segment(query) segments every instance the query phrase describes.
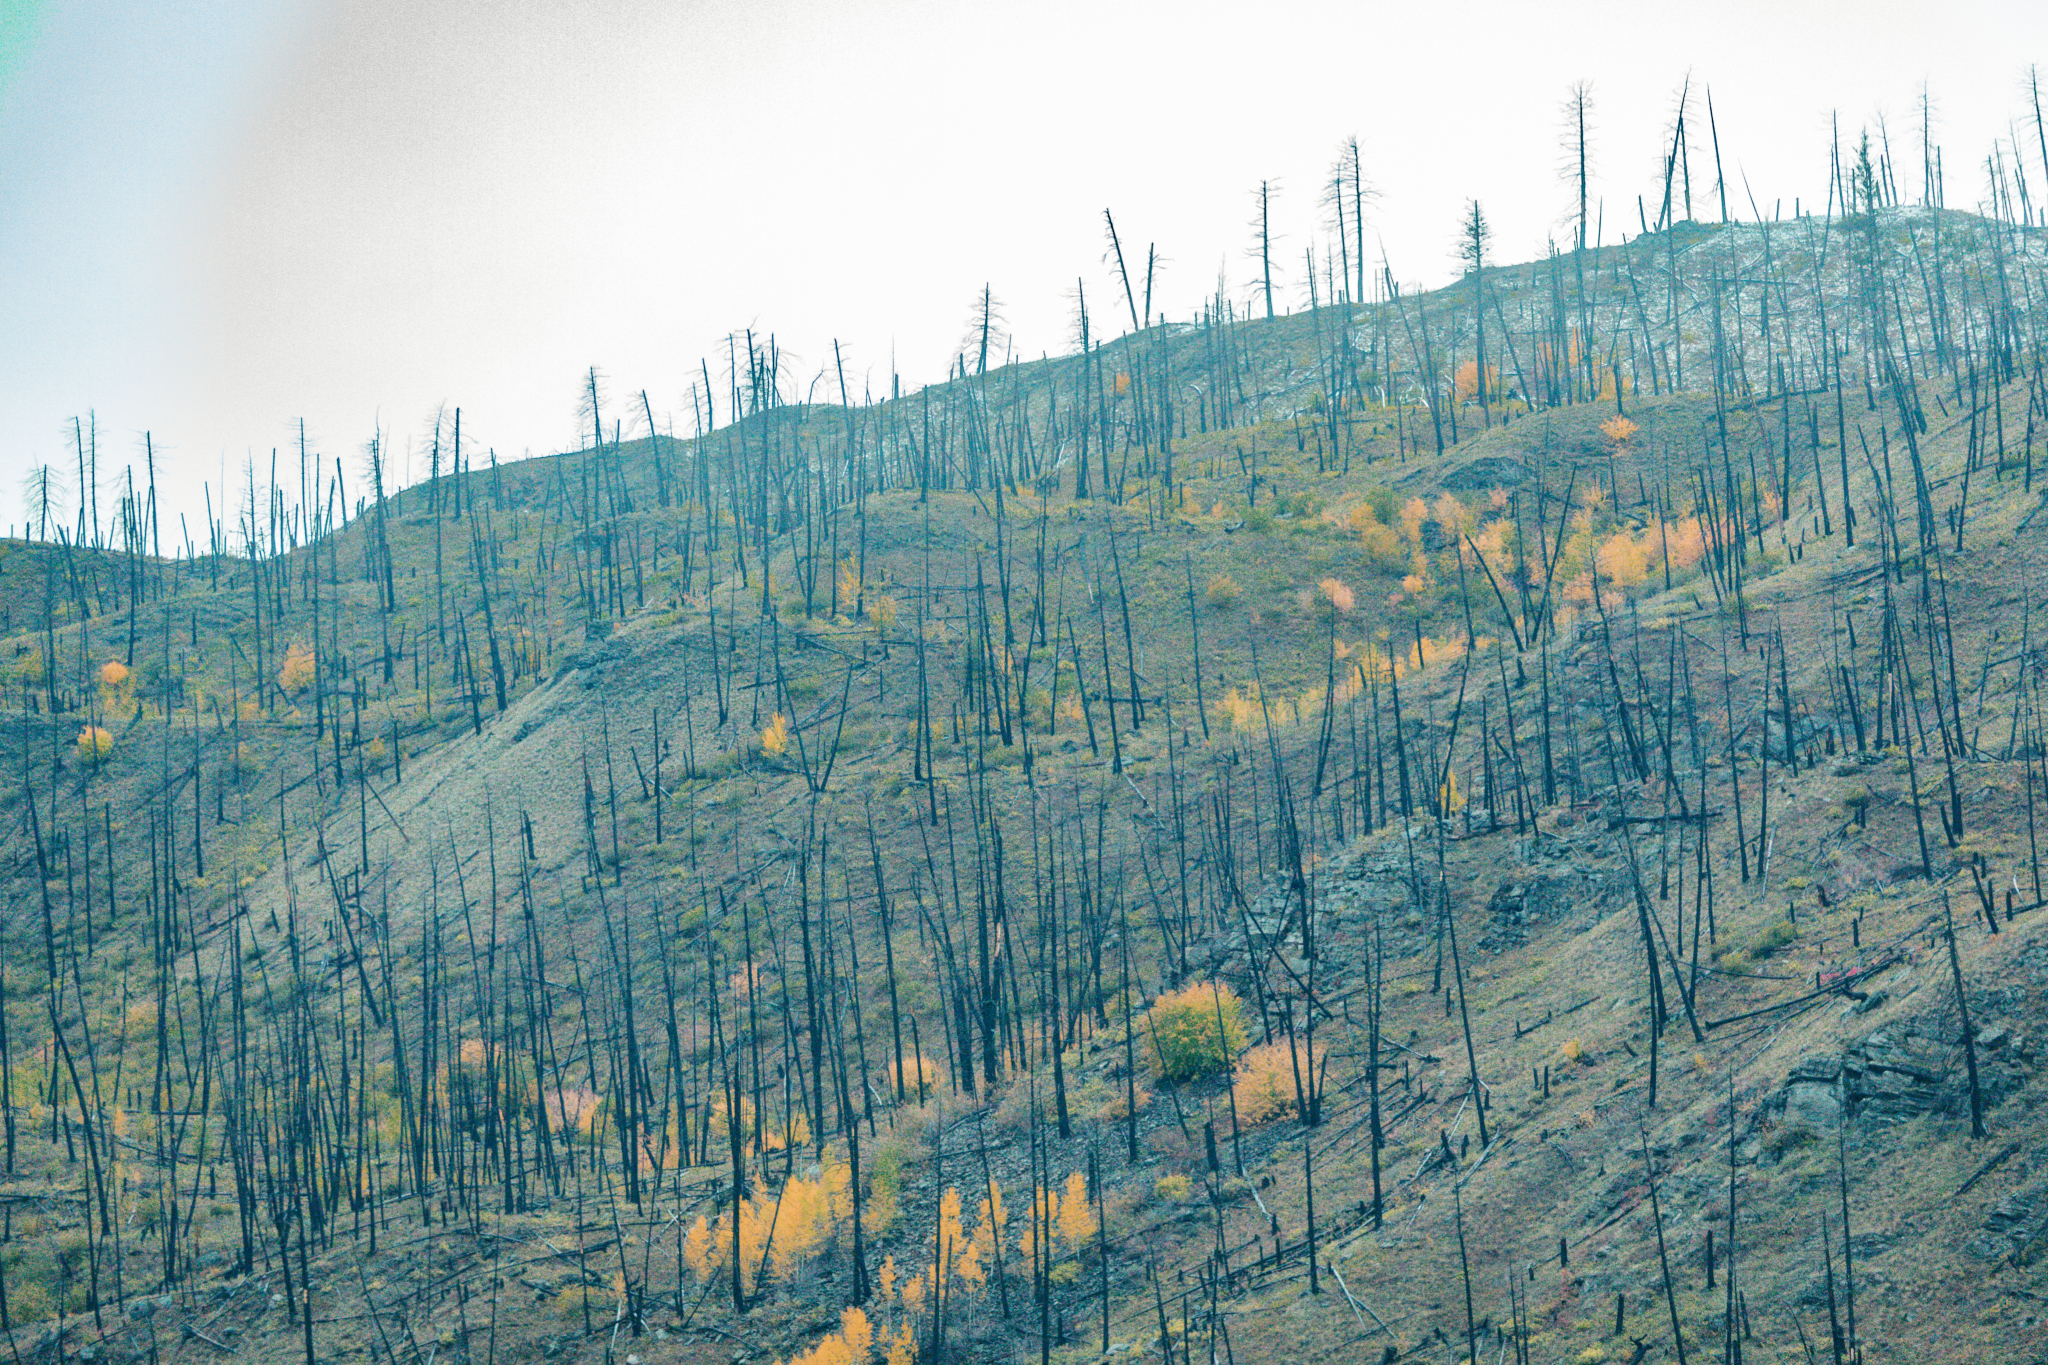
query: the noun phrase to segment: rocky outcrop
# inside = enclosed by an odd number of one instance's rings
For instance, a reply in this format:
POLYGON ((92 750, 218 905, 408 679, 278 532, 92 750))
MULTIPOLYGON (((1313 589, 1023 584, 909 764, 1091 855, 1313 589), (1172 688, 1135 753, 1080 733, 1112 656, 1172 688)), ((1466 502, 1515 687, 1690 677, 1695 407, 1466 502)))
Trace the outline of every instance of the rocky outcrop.
POLYGON ((1835 1051, 1811 1054, 1794 1065, 1771 1105, 1780 1127, 1823 1133, 1835 1132, 1845 1117, 1895 1121, 1921 1113, 1946 1111, 1957 1102, 1949 1059, 1938 1050, 1907 1045, 1907 1035, 1878 1032, 1835 1051))
POLYGON ((1895 1037, 1882 1031, 1844 1049, 1842 1063, 1842 1080, 1845 1101, 1851 1115, 1893 1119, 1946 1109, 1952 1097, 1946 1093, 1951 1066, 1944 1050, 1909 1047, 1906 1035, 1895 1037))
POLYGON ((1559 921, 1594 894, 1586 879, 1574 871, 1530 875, 1501 883, 1488 902, 1488 927, 1478 946, 1495 952, 1525 943, 1542 926, 1559 921))
POLYGON ((1783 1095, 1783 1119, 1786 1124, 1801 1124, 1820 1131, 1832 1131, 1839 1125, 1844 1108, 1843 1065, 1840 1056, 1818 1055, 1803 1059, 1788 1076, 1783 1095))
POLYGON ((1521 461, 1509 456, 1490 456, 1473 460, 1446 473, 1441 480, 1443 488, 1451 491, 1482 492, 1498 487, 1516 488, 1528 479, 1528 469, 1521 461))
POLYGON ((2035 1179, 1999 1200, 1987 1217, 1985 1225, 1990 1236, 1978 1245, 1977 1251, 1988 1258, 2009 1256, 2014 1265, 2030 1265, 2048 1250, 2048 1174, 2035 1179))

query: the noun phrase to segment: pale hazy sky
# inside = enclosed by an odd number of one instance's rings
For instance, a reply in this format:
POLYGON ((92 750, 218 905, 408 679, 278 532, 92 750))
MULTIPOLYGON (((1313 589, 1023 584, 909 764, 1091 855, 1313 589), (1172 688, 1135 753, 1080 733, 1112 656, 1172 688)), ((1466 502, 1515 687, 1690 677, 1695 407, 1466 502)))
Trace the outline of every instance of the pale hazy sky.
MULTIPOLYGON (((2019 129, 2037 205, 2048 197, 2021 72, 2048 53, 2048 6, 2016 0, 1639 3, 1068 3, 542 0, 0 0, 0 526, 21 520, 21 478, 35 462, 71 468, 69 418, 98 410, 103 482, 153 434, 173 511, 198 507, 200 482, 292 440, 297 418, 354 476, 374 424, 415 443, 437 404, 461 405, 470 438, 512 457, 572 443, 580 375, 593 363, 607 376, 616 412, 640 388, 687 429, 688 384, 735 328, 776 334, 806 383, 842 341, 855 390, 941 378, 984 281, 993 286, 1022 355, 1069 348, 1077 277, 1105 319, 1116 316, 1100 213, 1113 209, 1128 252, 1162 251, 1157 304, 1185 317, 1226 272, 1234 297, 1248 297, 1251 192, 1274 179, 1287 303, 1303 301, 1301 251, 1326 237, 1316 195, 1346 135, 1358 134, 1378 197, 1368 221, 1402 281, 1444 281, 1461 204, 1477 196, 1495 226, 1497 260, 1525 259, 1565 236, 1559 105, 1575 79, 1595 88, 1595 176, 1608 241, 1635 230, 1635 196, 1650 196, 1679 83, 1711 86, 1732 212, 1749 216, 1746 179, 1764 213, 1824 202, 1830 111, 1852 131, 1885 117, 1904 195, 1918 197, 1919 91, 1931 89, 1952 208, 1978 202, 1991 143, 2019 129)), ((1714 217, 1712 162, 1702 117, 1693 158, 1696 216, 1714 217)))

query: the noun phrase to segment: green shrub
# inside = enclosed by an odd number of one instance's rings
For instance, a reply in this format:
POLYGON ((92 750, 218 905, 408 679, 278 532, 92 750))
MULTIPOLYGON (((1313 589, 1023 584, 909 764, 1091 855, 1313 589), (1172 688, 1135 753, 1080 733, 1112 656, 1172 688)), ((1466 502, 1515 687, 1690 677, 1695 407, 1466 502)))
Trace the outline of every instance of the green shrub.
POLYGON ((1155 1076, 1177 1082, 1200 1078, 1228 1067, 1247 1043, 1241 1002, 1229 985, 1207 981, 1161 995, 1147 1015, 1145 1035, 1155 1076))
MULTIPOLYGON (((873 1191, 893 1201, 901 1194, 909 1176, 924 1155, 922 1146, 913 1135, 911 1127, 906 1124, 897 1130, 874 1151, 868 1171, 870 1186, 873 1191)), ((914 1101, 917 1093, 916 1086, 910 1085, 907 1097, 914 1101)), ((906 1071, 914 1068, 914 1062, 906 1061, 906 1071)))
POLYGON ((1789 920, 1781 920, 1774 923, 1752 941, 1748 950, 1751 957, 1757 959, 1766 958, 1799 938, 1798 927, 1789 920))
POLYGON ((1040 730, 1050 729, 1052 713, 1052 697, 1049 690, 1040 686, 1032 686, 1027 690, 1023 700, 1029 723, 1040 730))
POLYGON ((42 1321, 54 1315, 55 1305, 48 1288, 39 1283, 18 1283, 10 1286, 8 1295, 11 1320, 17 1325, 42 1321))

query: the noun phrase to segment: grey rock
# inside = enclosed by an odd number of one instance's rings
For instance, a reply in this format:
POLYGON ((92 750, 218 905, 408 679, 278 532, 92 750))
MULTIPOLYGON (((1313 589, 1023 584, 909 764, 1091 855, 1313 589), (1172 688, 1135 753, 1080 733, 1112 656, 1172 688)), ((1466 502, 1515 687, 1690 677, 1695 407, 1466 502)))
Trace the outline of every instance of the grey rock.
POLYGON ((1450 491, 1482 491, 1497 487, 1516 487, 1528 478, 1528 470, 1520 461, 1510 457, 1496 456, 1478 459, 1450 471, 1443 477, 1442 486, 1450 491))
POLYGON ((2002 1254, 2009 1254, 2018 1265, 2030 1264, 2048 1245, 2048 1176, 2042 1176, 2002 1198, 1984 1221, 1987 1229, 2002 1240, 2002 1254))
POLYGON ((1819 1130, 1833 1130, 1841 1120, 1842 1102, 1837 1086, 1832 1082, 1796 1081, 1787 1086, 1785 1113, 1787 1123, 1802 1123, 1819 1130))

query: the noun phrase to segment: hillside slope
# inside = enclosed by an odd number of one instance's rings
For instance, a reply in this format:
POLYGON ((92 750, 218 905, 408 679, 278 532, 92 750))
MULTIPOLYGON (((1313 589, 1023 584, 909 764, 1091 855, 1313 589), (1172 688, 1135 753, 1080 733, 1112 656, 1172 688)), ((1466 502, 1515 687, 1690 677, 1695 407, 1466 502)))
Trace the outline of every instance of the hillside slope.
MULTIPOLYGON (((2048 557, 2033 478, 2039 353, 1963 347, 1956 318, 1820 362, 1799 307, 1743 337, 1740 297, 1706 356, 1591 368, 1455 394, 1457 292, 1405 304, 1447 326, 1400 365, 1362 313, 1128 338, 1118 353, 967 380, 871 410, 770 407, 689 443, 662 434, 507 467, 470 462, 337 521, 246 518, 247 554, 174 559, 42 543, 5 546, 8 912, 0 1329, 22 1355, 710 1360, 1053 1357, 1678 1359, 1988 1360, 2038 1359, 2048 1203, 2037 1068, 2048 969, 2034 814, 2043 760, 2030 603, 2048 557), (1199 352, 1246 402, 1232 411, 1171 382, 1199 352)), ((1521 365, 1551 336, 1531 303, 1521 365)))

